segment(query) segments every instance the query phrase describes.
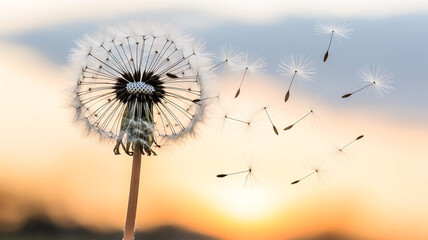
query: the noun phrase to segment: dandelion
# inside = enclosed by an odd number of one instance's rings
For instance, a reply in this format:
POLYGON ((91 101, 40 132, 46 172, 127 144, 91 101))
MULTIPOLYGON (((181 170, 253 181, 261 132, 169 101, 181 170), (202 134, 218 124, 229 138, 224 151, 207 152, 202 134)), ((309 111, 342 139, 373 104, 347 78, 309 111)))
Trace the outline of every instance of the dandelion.
POLYGON ((334 35, 339 41, 341 37, 342 38, 348 38, 351 33, 353 30, 349 24, 340 19, 334 18, 330 18, 328 19, 322 19, 318 20, 316 26, 315 31, 316 33, 324 35, 325 34, 330 35, 330 38, 327 50, 324 55, 323 62, 326 62, 332 42, 334 35))
MULTIPOLYGON (((226 123, 231 121, 239 123, 241 123, 241 121, 240 117, 236 117, 235 110, 236 112, 236 103, 229 104, 231 103, 227 102, 227 104, 224 100, 224 95, 221 95, 218 102, 212 105, 212 108, 207 110, 211 110, 213 112, 212 116, 214 116, 213 119, 218 124, 218 130, 223 130, 224 128, 227 124, 226 123), (240 121, 234 121, 235 118, 240 121), (230 118, 228 117, 232 118, 234 119, 228 119, 230 118)), ((247 123, 247 122, 242 120, 242 122, 247 123)))
POLYGON ((284 131, 291 129, 294 125, 301 121, 308 116, 313 113, 315 112, 312 110, 311 110, 302 117, 292 124, 288 126, 285 128, 284 127, 284 131))
POLYGON ((220 178, 224 178, 228 176, 240 174, 244 174, 247 173, 246 176, 244 183, 244 186, 248 185, 247 184, 247 182, 258 184, 258 180, 257 179, 254 175, 253 172, 253 170, 250 165, 247 170, 239 171, 238 172, 226 173, 219 174, 215 177, 220 178))
POLYGON ((344 145, 339 141, 334 140, 336 139, 329 139, 328 156, 329 159, 331 159, 339 161, 344 160, 351 159, 353 155, 352 148, 347 148, 343 149, 344 145))
POLYGON ((235 69, 243 71, 243 76, 240 82, 239 88, 235 94, 235 98, 237 98, 240 94, 242 85, 245 79, 245 78, 250 72, 255 74, 259 73, 263 71, 266 64, 265 60, 262 58, 258 58, 254 56, 247 53, 248 54, 244 54, 239 57, 234 65, 235 69))
POLYGON ((298 183, 308 177, 316 173, 318 173, 318 171, 320 170, 316 169, 314 171, 303 177, 299 179, 292 182, 291 185, 297 184, 298 183))
POLYGON ((263 108, 271 124, 272 124, 273 130, 277 136, 278 134, 279 136, 279 133, 272 120, 267 110, 267 107, 266 106, 263 108))
POLYGON ((246 133, 252 126, 252 122, 248 117, 242 116, 242 114, 237 107, 236 103, 230 104, 224 104, 224 96, 222 95, 217 103, 212 105, 211 104, 212 108, 206 110, 212 112, 212 119, 214 124, 217 124, 217 131, 223 131, 228 133, 237 132, 235 131, 246 133))
POLYGON ((133 156, 133 161, 129 201, 124 236, 124 240, 133 240, 138 195, 138 191, 141 161, 141 155, 156 155, 153 147, 159 146, 158 142, 162 139, 176 139, 194 133, 196 124, 201 121, 204 111, 204 103, 195 99, 206 99, 204 85, 207 76, 208 61, 202 52, 202 46, 197 44, 189 37, 171 27, 165 26, 144 26, 130 25, 126 27, 110 29, 97 37, 85 37, 74 50, 71 58, 73 70, 78 71, 75 88, 73 105, 76 110, 76 119, 85 123, 88 132, 95 133, 102 137, 117 141, 113 149, 115 154, 120 154, 120 147, 124 150, 126 154, 133 156))
POLYGON ((281 74, 286 76, 291 77, 291 80, 287 91, 285 97, 284 102, 287 102, 290 96, 290 90, 295 79, 299 78, 303 80, 311 80, 315 74, 315 70, 313 66, 313 62, 311 60, 307 59, 303 56, 295 56, 291 55, 281 58, 279 66, 279 70, 281 74))
POLYGON ((221 66, 226 64, 235 65, 238 63, 236 62, 239 58, 239 49, 235 47, 229 46, 224 46, 220 49, 219 54, 214 57, 220 61, 209 69, 209 71, 211 71, 221 66))
POLYGON ((292 182, 291 181, 291 186, 292 185, 296 184, 305 179, 315 174, 316 175, 320 178, 321 178, 321 173, 325 171, 325 170, 321 168, 321 167, 323 163, 324 162, 320 162, 320 163, 316 165, 318 166, 312 166, 312 171, 308 174, 301 178, 292 182))
POLYGON ((364 137, 364 135, 361 135, 359 136, 355 139, 343 146, 344 147, 339 148, 339 151, 342 152, 343 150, 354 142, 364 137))
POLYGON ((365 135, 360 135, 345 144, 336 142, 336 141, 331 142, 331 148, 329 152, 329 157, 335 160, 347 160, 351 159, 353 155, 352 148, 348 148, 355 142, 365 137, 363 136, 365 135))
POLYGON ((374 89, 375 92, 381 96, 385 94, 390 94, 393 88, 392 85, 393 74, 388 70, 384 67, 380 65, 376 66, 372 65, 366 65, 359 69, 357 74, 358 78, 359 78, 365 83, 363 87, 355 91, 346 94, 341 97, 343 98, 347 98, 356 93, 370 87, 374 89))

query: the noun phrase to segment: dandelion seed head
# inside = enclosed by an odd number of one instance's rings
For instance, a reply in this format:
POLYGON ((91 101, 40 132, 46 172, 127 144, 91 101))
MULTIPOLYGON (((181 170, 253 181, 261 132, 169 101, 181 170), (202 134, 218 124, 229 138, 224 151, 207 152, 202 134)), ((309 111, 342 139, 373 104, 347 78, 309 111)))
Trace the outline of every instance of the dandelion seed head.
POLYGON ((315 159, 308 160, 304 162, 305 168, 310 173, 312 172, 316 176, 319 183, 323 183, 328 172, 329 172, 326 160, 322 160, 318 157, 313 158, 315 159))
POLYGON ((260 183, 258 178, 255 173, 260 174, 260 170, 262 170, 262 166, 263 160, 260 156, 247 156, 246 154, 242 154, 245 161, 246 165, 248 169, 248 173, 246 181, 246 185, 250 187, 256 187, 260 186, 260 183))
POLYGON ((334 35, 338 38, 336 39, 345 38, 349 38, 350 34, 354 31, 350 24, 339 18, 325 18, 323 19, 318 19, 316 24, 315 31, 316 33, 321 35, 332 34, 334 31, 334 35))
POLYGON ((74 62, 74 64, 78 64, 80 68, 81 67, 85 67, 85 61, 87 57, 92 51, 94 47, 94 45, 98 45, 94 39, 90 36, 89 35, 85 35, 79 40, 75 41, 76 46, 77 47, 72 50, 72 52, 69 57, 69 60, 74 62))
POLYGON ((373 88, 374 92, 378 94, 379 96, 383 96, 387 94, 391 94, 391 93, 394 88, 392 85, 393 81, 393 74, 388 69, 381 65, 377 65, 371 64, 373 65, 364 65, 357 73, 357 77, 361 79, 365 84, 373 84, 373 88))
POLYGON ((267 64, 265 59, 261 57, 257 57, 255 54, 251 53, 243 53, 235 60, 237 61, 230 63, 232 64, 232 68, 241 71, 247 71, 248 73, 257 74, 263 73, 267 64))
POLYGON ((163 139, 175 140, 195 133, 196 124, 202 121, 206 102, 193 100, 206 97, 205 83, 209 78, 207 69, 210 64, 202 44, 198 44, 187 35, 170 26, 156 25, 139 25, 131 22, 129 25, 106 29, 94 37, 86 36, 78 42, 70 57, 71 70, 75 72, 73 77, 75 81, 71 105, 75 110, 75 119, 79 122, 83 122, 88 132, 97 134, 103 138, 116 139, 115 153, 119 154, 119 145, 123 148, 127 154, 131 154, 136 146, 140 147, 143 154, 155 154, 151 146, 158 146, 157 142, 163 139))
POLYGON ((224 61, 232 65, 236 65, 240 55, 239 48, 232 46, 225 45, 221 47, 218 52, 214 57, 219 61, 224 61))
POLYGON ((316 74, 315 69, 313 61, 303 56, 288 55, 280 59, 280 62, 278 66, 279 67, 278 71, 283 75, 290 77, 291 77, 295 75, 303 80, 311 80, 314 78, 315 72, 316 74))

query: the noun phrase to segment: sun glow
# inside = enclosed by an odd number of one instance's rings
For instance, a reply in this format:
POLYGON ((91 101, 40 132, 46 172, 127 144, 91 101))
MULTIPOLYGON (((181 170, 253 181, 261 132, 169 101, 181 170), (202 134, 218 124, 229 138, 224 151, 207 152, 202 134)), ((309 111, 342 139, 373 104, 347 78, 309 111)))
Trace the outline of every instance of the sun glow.
POLYGON ((228 208, 236 217, 243 218, 249 220, 254 220, 259 218, 266 214, 268 205, 267 204, 267 200, 266 196, 260 189, 252 188, 243 188, 236 191, 231 197, 231 203, 228 208))
POLYGON ((261 187, 242 187, 235 189, 229 189, 228 193, 223 195, 219 197, 218 202, 219 207, 227 216, 236 220, 247 222, 254 222, 261 221, 265 218, 272 212, 271 203, 271 199, 270 195, 266 190, 261 187))

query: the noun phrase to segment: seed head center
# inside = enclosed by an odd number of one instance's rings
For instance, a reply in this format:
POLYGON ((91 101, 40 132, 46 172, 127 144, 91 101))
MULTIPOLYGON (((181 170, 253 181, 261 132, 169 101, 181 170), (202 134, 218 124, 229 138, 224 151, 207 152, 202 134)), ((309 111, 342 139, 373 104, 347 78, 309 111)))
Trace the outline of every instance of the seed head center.
POLYGON ((155 90, 155 88, 151 85, 144 82, 130 82, 126 85, 126 89, 128 93, 133 94, 138 94, 151 95, 155 90))

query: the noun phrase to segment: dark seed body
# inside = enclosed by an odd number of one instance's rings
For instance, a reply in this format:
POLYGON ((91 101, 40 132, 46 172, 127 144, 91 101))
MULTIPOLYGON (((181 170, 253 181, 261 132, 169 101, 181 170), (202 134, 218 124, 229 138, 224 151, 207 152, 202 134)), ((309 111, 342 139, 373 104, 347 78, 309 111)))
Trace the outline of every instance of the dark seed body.
POLYGON ((284 102, 287 102, 289 98, 290 94, 290 93, 288 90, 285 96, 284 102))
POLYGON ((353 93, 349 93, 344 95, 343 94, 342 98, 347 98, 351 96, 352 94, 353 93))
POLYGON ((328 57, 328 51, 327 51, 324 56, 323 61, 323 62, 327 62, 326 61, 328 57))
POLYGON ((240 89, 239 88, 235 95, 235 99, 236 98, 238 97, 240 93, 240 89))
POLYGON ((273 125, 273 129, 276 135, 279 135, 279 133, 276 127, 274 126, 273 125))
POLYGON ((296 184, 301 181, 299 180, 295 180, 297 181, 294 181, 290 184, 292 185, 296 184))
POLYGON ((291 125, 285 128, 284 127, 284 131, 291 129, 293 126, 294 125, 291 125))

